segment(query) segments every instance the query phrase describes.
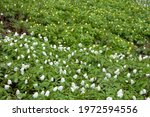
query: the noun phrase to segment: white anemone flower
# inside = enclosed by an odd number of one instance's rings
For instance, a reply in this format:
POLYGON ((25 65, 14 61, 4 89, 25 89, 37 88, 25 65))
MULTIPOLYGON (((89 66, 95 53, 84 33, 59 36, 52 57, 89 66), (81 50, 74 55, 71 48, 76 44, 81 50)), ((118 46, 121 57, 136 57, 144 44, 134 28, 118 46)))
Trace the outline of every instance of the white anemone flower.
POLYGON ((61 83, 65 82, 65 78, 62 77, 61 79, 61 83))
POLYGON ((10 81, 9 79, 7 82, 8 85, 11 85, 12 83, 11 79, 10 81))
POLYGON ((20 94, 20 90, 17 89, 16 91, 16 95, 19 95, 20 94))
POLYGON ((36 92, 33 94, 33 98, 38 98, 38 94, 39 96, 38 92, 36 92))
POLYGON ((121 88, 117 93, 117 97, 122 98, 123 96, 123 90, 121 88))
POLYGON ((41 93, 39 94, 44 95, 45 93, 45 91, 41 91, 41 93))
POLYGON ((8 85, 6 85, 4 86, 5 90, 7 90, 11 87, 8 85))
POLYGON ((58 87, 54 87, 53 90, 55 93, 58 89, 58 87))
POLYGON ((76 73, 73 77, 75 79, 78 77, 76 73))
POLYGON ((42 81, 46 78, 45 77, 43 74, 40 78, 41 82, 42 81))
POLYGON ((113 98, 111 97, 107 97, 106 100, 113 100, 113 98))
POLYGON ((147 93, 146 89, 142 89, 140 92, 140 95, 143 95, 147 93))
POLYGON ((60 91, 64 90, 63 89, 63 86, 59 86, 58 89, 60 91))
POLYGON ((47 98, 50 94, 50 91, 48 89, 45 93, 45 95, 47 98))

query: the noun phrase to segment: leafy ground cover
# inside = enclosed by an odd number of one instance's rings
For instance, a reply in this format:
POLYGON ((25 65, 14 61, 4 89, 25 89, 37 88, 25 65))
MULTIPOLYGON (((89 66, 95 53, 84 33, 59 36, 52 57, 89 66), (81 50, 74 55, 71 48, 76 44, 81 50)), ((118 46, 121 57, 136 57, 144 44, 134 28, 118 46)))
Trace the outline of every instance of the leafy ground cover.
POLYGON ((16 0, 4 0, 0 2, 0 33, 0 99, 97 99, 95 100, 114 99, 118 100, 121 99, 150 99, 150 17, 150 9, 148 5, 144 6, 133 0, 56 0, 20 0, 16 2, 16 0))

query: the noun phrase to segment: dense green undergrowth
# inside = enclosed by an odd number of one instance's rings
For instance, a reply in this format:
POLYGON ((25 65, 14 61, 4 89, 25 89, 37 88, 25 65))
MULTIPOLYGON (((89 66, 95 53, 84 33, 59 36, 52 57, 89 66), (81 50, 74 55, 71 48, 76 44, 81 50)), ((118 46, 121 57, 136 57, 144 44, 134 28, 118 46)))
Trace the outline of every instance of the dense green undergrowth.
POLYGON ((149 6, 144 6, 139 4, 133 0, 51 0, 20 0, 16 2, 16 0, 4 0, 0 2, 0 72, 0 99, 149 99, 150 93, 150 30, 150 10, 149 6))

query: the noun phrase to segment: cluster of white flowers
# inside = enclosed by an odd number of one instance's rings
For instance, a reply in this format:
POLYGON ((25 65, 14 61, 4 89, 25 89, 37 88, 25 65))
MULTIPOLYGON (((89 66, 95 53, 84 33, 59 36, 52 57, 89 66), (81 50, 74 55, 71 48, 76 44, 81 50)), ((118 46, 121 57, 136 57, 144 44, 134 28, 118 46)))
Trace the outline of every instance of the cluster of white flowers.
POLYGON ((74 82, 72 82, 71 89, 72 92, 76 91, 75 90, 79 88, 74 82))
POLYGON ((24 76, 24 70, 28 69, 30 66, 29 64, 25 65, 26 64, 22 64, 22 66, 20 70, 22 76, 23 74, 24 76))
MULTIPOLYGON (((42 37, 41 33, 38 35, 40 39, 41 40, 36 40, 36 38, 24 38, 26 34, 24 34, 20 35, 20 41, 6 36, 4 40, 3 41, 11 46, 15 46, 15 42, 19 46, 12 51, 15 52, 20 55, 17 55, 17 60, 19 61, 25 60, 26 56, 31 62, 35 62, 36 65, 41 63, 44 64, 37 68, 38 69, 42 71, 44 71, 46 67, 52 69, 50 68, 54 68, 59 75, 60 80, 59 84, 58 84, 53 85, 52 83, 55 80, 52 76, 50 80, 48 75, 44 73, 42 74, 38 77, 40 81, 45 82, 46 82, 48 78, 49 80, 53 86, 52 91, 54 92, 58 91, 63 92, 65 87, 65 82, 69 81, 68 80, 67 78, 68 76, 72 77, 70 85, 72 85, 68 88, 70 88, 71 92, 79 91, 81 95, 82 94, 86 93, 87 89, 91 89, 91 90, 95 89, 97 91, 101 91, 101 87, 100 82, 98 85, 97 83, 98 79, 104 78, 104 80, 109 81, 113 78, 115 78, 111 80, 117 81, 123 73, 128 78, 124 80, 130 85, 133 86, 137 84, 136 79, 135 81, 134 76, 141 70, 138 68, 134 68, 133 71, 128 72, 124 72, 128 67, 128 65, 124 64, 123 66, 115 68, 117 67, 115 66, 112 70, 102 62, 97 60, 96 59, 97 63, 92 64, 91 60, 87 60, 86 62, 86 57, 84 59, 80 58, 80 53, 86 56, 86 55, 91 55, 93 58, 99 54, 103 53, 103 49, 106 49, 104 50, 109 50, 110 49, 106 46, 105 45, 102 49, 97 47, 99 46, 98 45, 94 45, 88 48, 84 47, 85 46, 81 43, 77 44, 78 49, 74 49, 74 47, 70 48, 71 47, 63 46, 60 41, 58 45, 49 45, 48 41, 49 41, 47 37, 42 37), (92 66, 95 70, 93 73, 97 70, 101 75, 97 76, 93 76, 92 72, 89 70, 92 70, 92 66), (25 49, 26 54, 19 52, 21 48, 25 49), (85 66, 89 68, 87 72, 85 69, 85 66), (40 48, 41 51, 37 51, 37 48, 40 48), (20 43, 21 39, 25 43, 20 43), (99 48, 97 50, 94 49, 99 48), (60 52, 61 54, 57 53, 60 52)), ((112 63, 114 60, 119 61, 125 58, 125 55, 121 53, 114 53, 116 54, 108 55, 109 60, 108 61, 112 63)), ((24 75, 26 70, 30 68, 30 64, 21 64, 21 68, 19 70, 19 66, 14 66, 13 71, 13 72, 18 73, 16 72, 20 70, 21 76, 22 75, 26 76, 24 75)), ((13 81, 10 80, 10 76, 7 75, 9 74, 5 74, 4 77, 6 81, 7 85, 4 85, 5 90, 9 90, 13 81)), ((36 92, 32 95, 33 97, 34 98, 38 98, 40 94, 49 97, 50 93, 50 90, 42 90, 41 93, 36 92)), ((8 61, 10 56, 6 56, 4 57, 7 61, 6 66, 11 67, 16 64, 14 64, 13 61, 8 61)), ((117 91, 117 97, 122 98, 123 98, 124 94, 123 89, 121 89, 117 91)), ((136 59, 143 62, 143 60, 149 58, 149 56, 147 56, 139 55, 136 59)), ((40 83, 34 81, 33 86, 36 90, 40 87, 40 83)), ((144 95, 147 93, 146 89, 142 89, 139 93, 140 95, 144 95)), ((28 85, 30 80, 27 78, 23 80, 23 81, 25 85, 28 85)), ((20 95, 20 91, 18 88, 16 91, 16 95, 20 95)), ((150 74, 149 73, 145 73, 144 75, 149 78, 150 74)), ((114 98, 110 97, 105 98, 108 100, 112 100, 114 98)), ((19 36, 17 32, 13 35, 16 36, 14 37, 19 36)), ((132 96, 132 99, 136 100, 136 96, 132 96)), ((145 66, 150 67, 149 63, 145 66)), ((130 58, 134 57, 131 55, 129 55, 130 58)), ((33 32, 30 34, 32 35, 35 33, 33 32)))
POLYGON ((110 54, 110 58, 115 59, 120 59, 120 60, 124 59, 125 55, 121 53, 120 54, 116 53, 111 55, 110 54))

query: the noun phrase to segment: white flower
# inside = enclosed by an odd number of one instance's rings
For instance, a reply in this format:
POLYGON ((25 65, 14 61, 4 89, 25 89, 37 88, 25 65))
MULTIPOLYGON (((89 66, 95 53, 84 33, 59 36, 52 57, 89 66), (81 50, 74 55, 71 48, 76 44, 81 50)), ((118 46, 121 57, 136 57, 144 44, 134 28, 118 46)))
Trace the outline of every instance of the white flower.
POLYGON ((38 42, 32 42, 34 43, 31 45, 36 46, 38 45, 38 42))
POLYGON ((10 81, 9 79, 7 82, 8 85, 11 85, 12 83, 11 79, 10 81))
POLYGON ((95 78, 90 78, 90 82, 94 82, 95 78))
POLYGON ((103 78, 105 79, 103 80, 108 81, 108 78, 106 77, 103 78))
POLYGON ((58 89, 60 91, 64 90, 63 89, 63 86, 59 86, 58 89))
POLYGON ((28 79, 26 79, 25 82, 26 85, 28 83, 28 79))
POLYGON ((33 94, 33 98, 37 98, 38 96, 38 92, 36 92, 33 94))
POLYGON ((129 72, 127 75, 127 78, 130 78, 131 74, 129 72))
POLYGON ((17 88, 16 93, 17 96, 18 94, 19 96, 20 92, 17 88))
POLYGON ((29 47, 27 43, 24 44, 25 48, 28 48, 29 47))
POLYGON ((48 42, 48 38, 46 37, 44 37, 44 42, 48 42))
POLYGON ((10 67, 12 63, 10 62, 6 64, 8 65, 6 66, 10 67))
POLYGON ((34 86, 33 87, 35 88, 39 85, 36 83, 32 85, 34 86))
POLYGON ((45 96, 48 97, 50 93, 50 91, 48 90, 45 92, 45 96))
POLYGON ((117 79, 118 76, 116 75, 115 74, 114 79, 117 79))
POLYGON ((7 90, 11 87, 8 85, 6 85, 4 86, 5 90, 7 90))
POLYGON ((78 77, 76 73, 73 77, 75 79, 78 77))
POLYGON ((81 69, 79 69, 77 70, 75 71, 80 74, 81 73, 81 69))
POLYGON ((63 70, 63 74, 66 75, 67 74, 66 70, 63 70))
POLYGON ((44 95, 45 93, 45 91, 41 91, 41 93, 39 94, 44 95))
POLYGON ((63 60, 63 64, 66 64, 66 61, 63 60))
POLYGON ((17 50, 19 49, 15 49, 15 52, 19 51, 17 50))
POLYGON ((38 63, 40 61, 38 59, 34 62, 38 63))
POLYGON ((43 69, 43 66, 40 66, 40 69, 43 69))
POLYGON ((42 81, 46 78, 45 77, 43 74, 40 78, 41 82, 42 81))
POLYGON ((124 65, 123 68, 126 68, 127 66, 128 65, 124 65))
POLYGON ((31 36, 35 35, 34 34, 33 30, 31 33, 31 36))
POLYGON ((88 76, 86 72, 83 76, 85 79, 88 79, 88 76))
POLYGON ((24 75, 24 68, 22 68, 20 69, 21 75, 24 75))
POLYGON ((47 56, 46 52, 44 51, 41 53, 45 56, 47 56))
POLYGON ((146 89, 142 89, 140 92, 140 95, 143 95, 147 93, 146 89))
POLYGON ((38 34, 38 36, 41 40, 42 37, 41 34, 38 34))
POLYGON ((90 87, 93 89, 95 88, 95 83, 93 83, 93 85, 92 83, 90 87))
POLYGON ((96 66, 100 67, 102 65, 99 64, 96 66))
POLYGON ((139 61, 142 61, 143 57, 142 59, 142 55, 139 55, 139 61))
POLYGON ((16 31, 14 35, 14 36, 18 36, 19 35, 16 31))
POLYGON ((111 78, 111 74, 110 73, 106 73, 106 77, 109 78, 111 78))
POLYGON ((53 90, 55 93, 58 89, 58 87, 54 87, 53 90))
POLYGON ((137 69, 134 69, 133 72, 135 75, 137 73, 137 69))
POLYGON ((8 74, 6 74, 5 73, 4 78, 7 78, 8 76, 8 74))
POLYGON ((54 80, 54 78, 52 76, 50 80, 52 83, 54 80))
POLYGON ((123 90, 121 88, 117 93, 117 97, 122 98, 123 96, 123 90))
POLYGON ((56 49, 58 47, 55 45, 53 45, 53 48, 56 49))
POLYGON ((79 63, 79 61, 80 60, 76 59, 75 63, 79 63))
POLYGON ((22 44, 18 45, 21 47, 24 45, 22 44))
POLYGON ((19 69, 16 67, 15 66, 14 71, 17 71, 19 69))
POLYGON ((53 65, 53 62, 49 62, 49 65, 53 65))
POLYGON ((80 88, 73 82, 72 81, 71 91, 73 92, 77 89, 80 88))
POLYGON ((136 82, 132 79, 130 80, 131 84, 131 85, 135 83, 136 82))
POLYGON ((136 97, 134 96, 132 96, 133 100, 136 100, 136 97))
POLYGON ((101 87, 99 85, 95 88, 99 91, 101 90, 101 87))
POLYGON ((85 81, 83 79, 81 82, 82 87, 85 83, 85 81))
POLYGON ((65 78, 62 77, 61 80, 62 83, 65 82, 65 78))
POLYGON ((146 74, 146 77, 150 77, 150 74, 146 74))
POLYGON ((75 88, 73 87, 71 87, 71 91, 74 92, 75 90, 75 88))
POLYGON ((106 100, 113 100, 112 97, 107 97, 106 100))
POLYGON ((86 83, 85 88, 89 88, 89 84, 87 84, 86 83))
POLYGON ((102 68, 102 72, 106 72, 106 69, 104 68, 102 68))
POLYGON ((81 47, 82 47, 82 43, 79 43, 78 46, 81 47))
POLYGON ((43 46, 42 49, 45 50, 45 46, 43 46))
POLYGON ((81 89, 81 94, 84 94, 85 92, 85 88, 83 86, 81 89))
POLYGON ((13 46, 15 44, 11 42, 10 45, 11 46, 13 46))
POLYGON ((45 59, 44 64, 47 64, 48 61, 46 60, 45 59))
POLYGON ((114 70, 114 74, 119 75, 120 74, 120 70, 118 68, 115 72, 114 70))

